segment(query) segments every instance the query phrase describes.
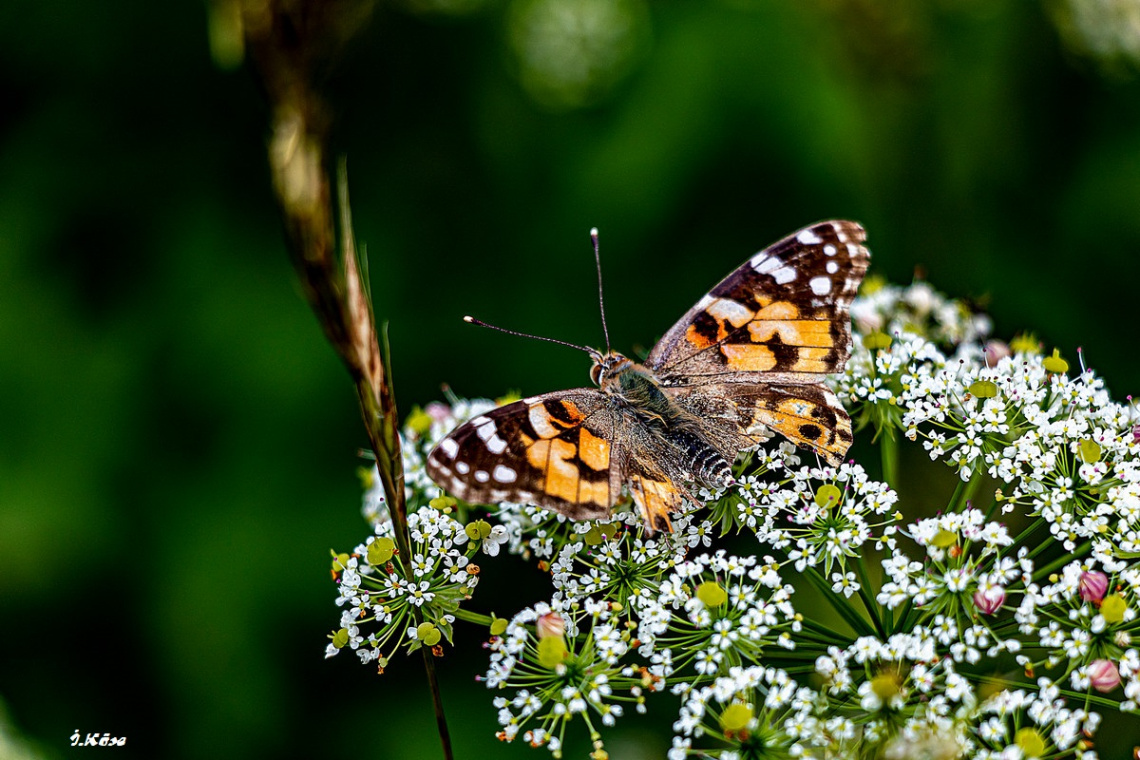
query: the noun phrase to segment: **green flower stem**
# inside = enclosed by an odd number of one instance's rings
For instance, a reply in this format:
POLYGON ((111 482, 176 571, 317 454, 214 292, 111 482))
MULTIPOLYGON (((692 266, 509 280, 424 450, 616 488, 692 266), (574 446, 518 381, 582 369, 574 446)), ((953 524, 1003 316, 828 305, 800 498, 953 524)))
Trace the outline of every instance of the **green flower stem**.
MULTIPOLYGON (((1034 581, 1039 581, 1060 568, 1072 562, 1074 556, 1084 556, 1091 545, 1091 542, 1087 541, 1081 545, 1072 553, 1066 552, 1051 562, 1043 566, 1036 568, 1032 577, 1034 581)), ((1042 542, 1041 546, 1048 545, 1053 542, 1042 542)), ((1037 551, 1032 551, 1029 556, 1032 557, 1037 551)))
POLYGON ((820 592, 825 599, 859 636, 871 636, 876 634, 875 629, 847 600, 842 594, 838 594, 832 591, 830 583, 814 568, 808 566, 803 574, 820 592))
POLYGON ((966 484, 959 509, 968 502, 972 502, 975 497, 978 490, 986 476, 985 470, 980 467, 972 473, 969 480, 966 484))
POLYGON ((828 626, 823 625, 809 618, 803 617, 801 624, 804 631, 816 635, 818 640, 829 645, 838 645, 841 641, 845 645, 852 642, 854 639, 828 626))
POLYGON ((491 616, 466 610, 461 607, 450 613, 458 620, 460 620, 489 628, 495 619, 491 616))
POLYGON ((898 484, 899 454, 898 441, 893 428, 884 428, 880 437, 880 449, 883 479, 892 490, 897 490, 898 484))
POLYGON ((880 608, 876 600, 870 595, 871 583, 866 564, 860 556, 859 561, 853 562, 860 586, 858 594, 871 621, 881 638, 885 639, 887 635, 887 628, 882 617, 880 608))

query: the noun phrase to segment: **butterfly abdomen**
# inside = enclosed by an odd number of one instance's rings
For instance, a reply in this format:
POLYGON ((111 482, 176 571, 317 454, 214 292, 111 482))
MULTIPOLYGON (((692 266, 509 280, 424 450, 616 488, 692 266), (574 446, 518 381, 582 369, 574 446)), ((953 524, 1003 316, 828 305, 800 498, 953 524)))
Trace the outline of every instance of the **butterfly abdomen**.
POLYGON ((721 454, 702 438, 691 431, 682 429, 670 431, 666 434, 666 438, 681 451, 681 461, 687 465, 694 480, 703 485, 725 487, 733 481, 730 465, 721 454))
POLYGON ((630 412, 641 420, 643 424, 675 452, 674 461, 680 464, 685 473, 700 484, 710 486, 723 486, 732 482, 731 467, 722 454, 699 433, 702 428, 700 419, 663 393, 654 375, 643 367, 629 363, 612 376, 610 392, 618 394, 628 407, 630 412))

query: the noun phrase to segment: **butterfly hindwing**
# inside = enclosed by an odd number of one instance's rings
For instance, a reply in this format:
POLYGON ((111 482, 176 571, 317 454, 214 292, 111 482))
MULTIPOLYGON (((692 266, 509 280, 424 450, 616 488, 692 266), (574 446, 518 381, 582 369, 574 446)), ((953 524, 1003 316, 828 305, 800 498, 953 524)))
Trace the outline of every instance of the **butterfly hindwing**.
POLYGON ((577 520, 606 516, 621 494, 619 452, 613 443, 613 409, 599 390, 579 389, 547 394, 501 406, 466 423, 451 433, 428 455, 427 472, 434 481, 458 497, 473 503, 523 502, 536 504, 577 520))
POLYGON ((659 375, 665 384, 815 382, 840 369, 849 355, 851 334, 848 308, 870 260, 863 228, 855 222, 829 221, 806 227, 753 256, 710 291, 656 344, 645 365, 659 375))

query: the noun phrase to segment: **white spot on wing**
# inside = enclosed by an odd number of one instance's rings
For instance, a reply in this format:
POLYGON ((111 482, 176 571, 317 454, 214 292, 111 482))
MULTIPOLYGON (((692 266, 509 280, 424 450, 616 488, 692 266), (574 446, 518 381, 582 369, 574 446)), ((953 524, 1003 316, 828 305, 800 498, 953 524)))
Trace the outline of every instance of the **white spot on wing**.
POLYGON ((461 475, 464 475, 468 473, 470 469, 469 465, 465 462, 456 462, 455 470, 461 475))
POLYGON ((476 427, 482 426, 484 424, 488 422, 492 422, 489 418, 484 415, 480 415, 470 421, 470 424, 476 427))
POLYGON ((829 261, 826 265, 826 272, 833 274, 838 271, 838 263, 833 261, 829 261))
POLYGON ((797 240, 801 243, 807 245, 817 244, 822 242, 822 239, 816 233, 811 230, 802 230, 797 236, 797 240))
POLYGON ((507 446, 506 442, 500 437, 496 435, 492 435, 486 442, 487 449, 494 454, 501 454, 506 450, 507 446))
POLYGON ((825 255, 829 256, 834 256, 837 252, 836 247, 832 244, 826 244, 823 249, 825 255))
POLYGON ((829 277, 822 276, 818 276, 811 279, 809 284, 813 292, 817 295, 824 295, 831 291, 832 283, 829 277))
POLYGON ((511 483, 515 481, 517 477, 517 474, 515 470, 502 464, 495 465, 492 476, 497 482, 504 483, 511 483))
POLYGON ((439 450, 450 459, 453 459, 458 451, 458 444, 453 438, 446 438, 439 444, 439 450))
POLYGON ((477 470, 474 474, 475 480, 481 483, 485 483, 489 481, 490 477, 486 471, 481 470, 477 470))
POLYGON ((740 327, 748 322, 753 318, 754 314, 751 310, 734 300, 727 298, 717 299, 706 307, 706 312, 718 320, 727 322, 736 327, 740 327))
POLYGON ((764 252, 760 252, 753 256, 750 262, 753 268, 760 273, 767 273, 780 266, 781 262, 778 258, 770 256, 764 252))
POLYGON ((796 272, 794 268, 785 266, 772 272, 771 275, 778 284, 786 284, 796 279, 796 272))

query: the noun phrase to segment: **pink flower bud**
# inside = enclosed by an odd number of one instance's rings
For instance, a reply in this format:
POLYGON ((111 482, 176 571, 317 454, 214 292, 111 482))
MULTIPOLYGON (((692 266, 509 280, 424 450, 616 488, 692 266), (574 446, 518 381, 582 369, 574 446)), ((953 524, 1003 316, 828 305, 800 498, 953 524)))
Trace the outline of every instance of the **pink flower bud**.
POLYGON ((1005 589, 1000 586, 990 586, 986 588, 977 590, 972 598, 977 609, 984 614, 991 615, 995 614, 1005 602, 1006 596, 1005 589))
POLYGON ((1005 342, 998 340, 991 340, 986 342, 983 352, 987 365, 992 366, 1002 359, 1011 355, 1011 349, 1005 342))
POLYGON ((1092 687, 1103 693, 1109 692, 1116 688, 1121 682, 1119 671, 1115 663, 1111 660, 1101 659, 1092 662, 1088 668, 1088 673, 1092 687))
POLYGON ((539 639, 551 637, 559 637, 563 635, 565 624, 561 615, 555 612, 551 612, 540 616, 537 620, 536 624, 537 634, 539 639))
POLYGON ((434 401, 427 404, 424 410, 435 422, 445 422, 451 415, 451 408, 440 402, 434 401))
POLYGON ((1083 600, 1098 603, 1103 600, 1108 588, 1108 579, 1106 575, 1099 571, 1087 571, 1082 573, 1079 579, 1079 592, 1080 596, 1083 600))

